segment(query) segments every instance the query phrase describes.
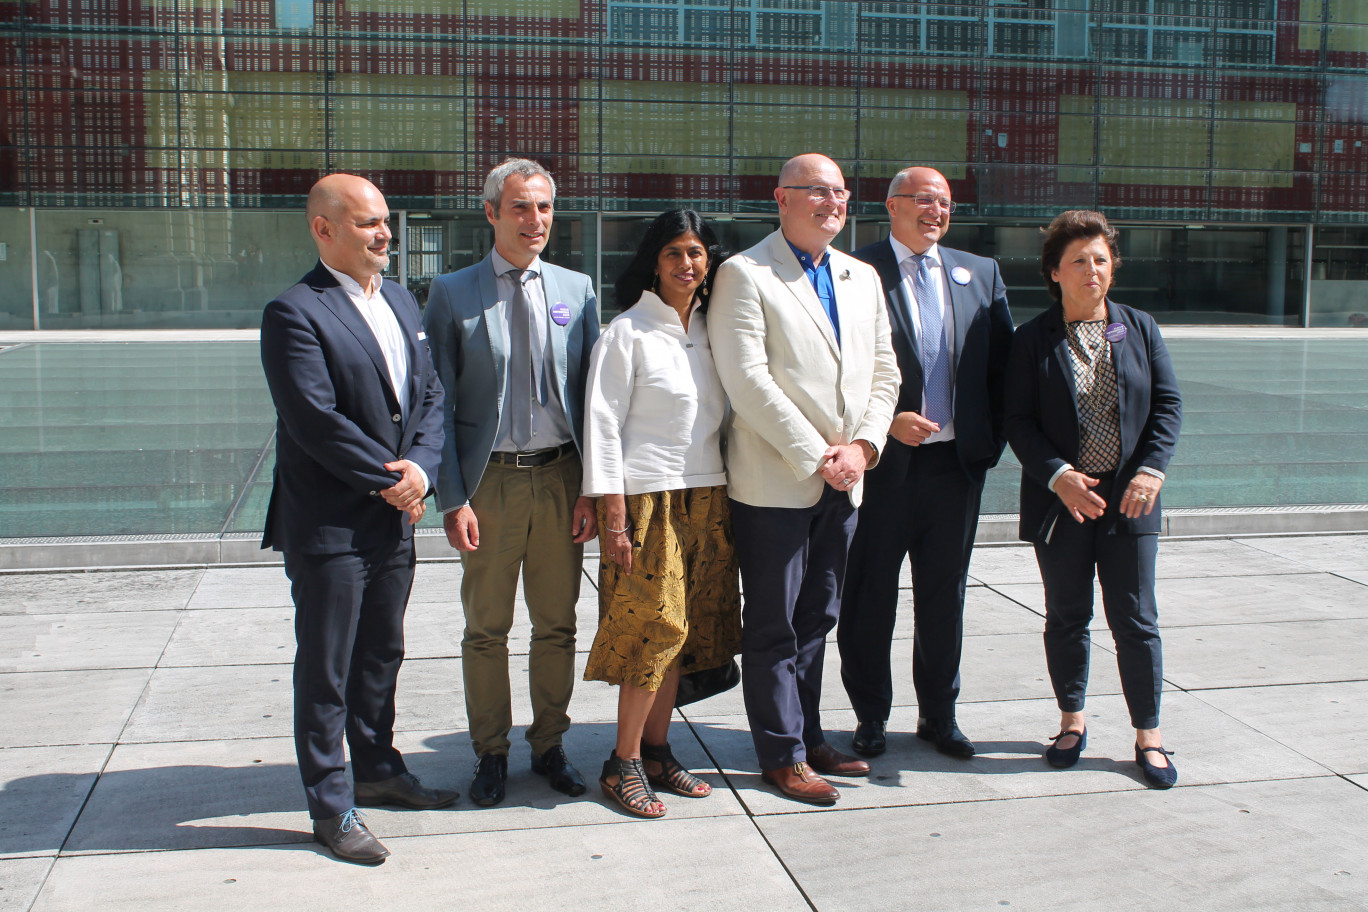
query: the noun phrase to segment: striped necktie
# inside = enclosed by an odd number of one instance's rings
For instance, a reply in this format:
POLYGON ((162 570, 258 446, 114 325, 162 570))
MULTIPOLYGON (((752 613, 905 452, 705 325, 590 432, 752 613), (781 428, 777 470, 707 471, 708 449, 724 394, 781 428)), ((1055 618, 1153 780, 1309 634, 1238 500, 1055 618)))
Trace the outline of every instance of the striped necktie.
POLYGON ((514 444, 521 450, 527 450, 531 440, 532 363, 531 350, 531 308, 524 287, 525 279, 532 274, 516 269, 512 269, 503 274, 514 281, 514 293, 509 302, 507 314, 510 334, 509 367, 509 389, 507 393, 507 407, 511 409, 510 431, 514 444))
POLYGON ((944 324, 940 301, 933 284, 935 280, 928 263, 929 255, 914 255, 917 265, 913 281, 914 293, 918 308, 921 333, 919 338, 926 406, 926 418, 943 427, 952 419, 952 371, 950 354, 945 343, 944 324))

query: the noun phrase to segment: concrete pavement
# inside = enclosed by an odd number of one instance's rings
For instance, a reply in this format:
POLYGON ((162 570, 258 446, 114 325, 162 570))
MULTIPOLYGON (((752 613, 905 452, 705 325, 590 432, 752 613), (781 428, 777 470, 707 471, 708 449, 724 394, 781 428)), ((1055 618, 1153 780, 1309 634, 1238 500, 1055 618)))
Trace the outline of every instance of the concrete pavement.
MULTIPOLYGON (((626 817, 598 795, 565 799, 528 770, 529 751, 516 732, 507 802, 494 809, 475 808, 465 796, 473 766, 461 697, 459 563, 430 561, 420 564, 408 621, 409 656, 400 679, 398 738, 414 771, 430 784, 461 789, 457 806, 433 812, 369 811, 366 820, 394 855, 376 870, 336 863, 311 842, 290 739, 291 614, 287 581, 278 565, 0 574, 0 908, 21 910, 462 909, 822 909, 1368 909, 1368 535, 1162 541, 1159 591, 1167 683, 1162 723, 1181 778, 1172 792, 1150 792, 1140 780, 1109 638, 1099 620, 1089 704, 1089 745, 1077 769, 1053 771, 1039 758, 1057 723, 1041 646, 1043 598, 1032 554, 1022 546, 979 547, 972 570, 960 721, 981 752, 968 763, 944 758, 913 736, 910 609, 903 614, 894 648, 900 674, 889 748, 867 780, 844 780, 838 806, 819 810, 783 799, 759 780, 738 690, 688 708, 671 734, 677 755, 715 785, 710 799, 666 798, 670 815, 657 822, 626 817)), ((583 681, 577 687, 566 750, 591 782, 613 744, 614 688, 583 681)), ((831 643, 823 716, 833 744, 847 750, 852 722, 831 643)), ((516 722, 527 722, 525 617, 512 632, 516 722)), ((581 606, 581 651, 593 640, 596 558, 589 558, 581 606)))

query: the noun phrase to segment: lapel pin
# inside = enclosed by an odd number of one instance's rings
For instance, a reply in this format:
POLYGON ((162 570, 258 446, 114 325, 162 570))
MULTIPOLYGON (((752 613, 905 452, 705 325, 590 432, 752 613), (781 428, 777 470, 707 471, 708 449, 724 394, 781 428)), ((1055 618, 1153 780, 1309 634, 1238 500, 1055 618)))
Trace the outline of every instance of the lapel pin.
POLYGON ((1125 325, 1120 323, 1112 323, 1106 326, 1104 333, 1106 339, 1112 343, 1120 343, 1125 339, 1127 332, 1125 325))
POLYGON ((561 302, 557 302, 550 310, 550 314, 554 322, 561 327, 566 326, 570 320, 571 314, 569 307, 561 302))
POLYGON ((950 274, 953 281, 961 286, 968 285, 971 280, 971 273, 965 267, 957 266, 952 269, 950 274))
POLYGON ((846 280, 850 279, 851 275, 850 270, 846 268, 839 277, 842 280, 846 280))

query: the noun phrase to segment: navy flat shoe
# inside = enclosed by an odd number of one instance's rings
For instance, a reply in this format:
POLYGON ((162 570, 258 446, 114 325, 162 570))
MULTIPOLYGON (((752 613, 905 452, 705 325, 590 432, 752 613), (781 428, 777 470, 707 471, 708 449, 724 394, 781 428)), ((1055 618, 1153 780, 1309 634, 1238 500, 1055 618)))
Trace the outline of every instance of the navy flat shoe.
POLYGON ((1166 767, 1157 767, 1150 763, 1144 755, 1148 752, 1156 752, 1168 758, 1174 753, 1159 747, 1140 748, 1137 744, 1135 757, 1137 763, 1141 768, 1145 782, 1149 787, 1157 789, 1169 789, 1177 782, 1177 773, 1171 759, 1166 767))
POLYGON ((1044 756, 1047 762, 1053 767, 1062 769, 1074 766, 1078 761, 1087 741, 1086 727, 1083 731, 1064 730, 1050 739, 1053 743, 1046 751, 1044 756), (1062 749, 1057 746, 1057 741, 1069 735, 1077 736, 1078 740, 1072 748, 1062 749))

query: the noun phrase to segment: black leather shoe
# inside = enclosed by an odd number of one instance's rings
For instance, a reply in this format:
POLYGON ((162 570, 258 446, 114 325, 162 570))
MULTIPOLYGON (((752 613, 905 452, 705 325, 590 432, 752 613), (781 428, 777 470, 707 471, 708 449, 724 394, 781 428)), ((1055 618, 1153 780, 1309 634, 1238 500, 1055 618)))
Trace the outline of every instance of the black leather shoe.
POLYGON ((578 770, 571 764, 562 747, 558 745, 540 755, 532 754, 531 770, 538 775, 547 776, 552 788, 571 797, 583 795, 586 791, 586 785, 578 770))
POLYGON ((954 718, 945 719, 923 718, 918 719, 916 734, 918 738, 933 742, 939 752, 951 756, 966 759, 974 756, 976 752, 975 746, 959 729, 954 718))
POLYGON ((375 865, 381 864, 390 853, 369 831, 361 821, 361 817, 354 808, 336 817, 313 821, 314 840, 323 845, 338 859, 358 864, 375 865))
POLYGON ((388 779, 375 782, 357 782, 353 785, 356 804, 360 806, 389 806, 420 810, 443 808, 452 804, 459 798, 459 792, 452 790, 435 789, 424 786, 414 774, 407 772, 388 779))
POLYGON ((1149 752, 1155 752, 1167 758, 1174 753, 1161 747, 1142 748, 1136 745, 1136 762, 1141 768, 1145 782, 1149 787, 1157 789, 1169 789, 1177 782, 1177 770, 1170 759, 1165 767, 1158 767, 1150 763, 1145 755, 1149 752))
POLYGON ((856 754, 866 757, 875 757, 884 753, 886 749, 886 722, 877 721, 863 721, 858 723, 851 740, 852 749, 856 754))
POLYGON ((504 799, 507 776, 507 755, 486 754, 480 757, 476 765, 475 776, 470 787, 469 796, 475 804, 487 807, 496 805, 504 799))

